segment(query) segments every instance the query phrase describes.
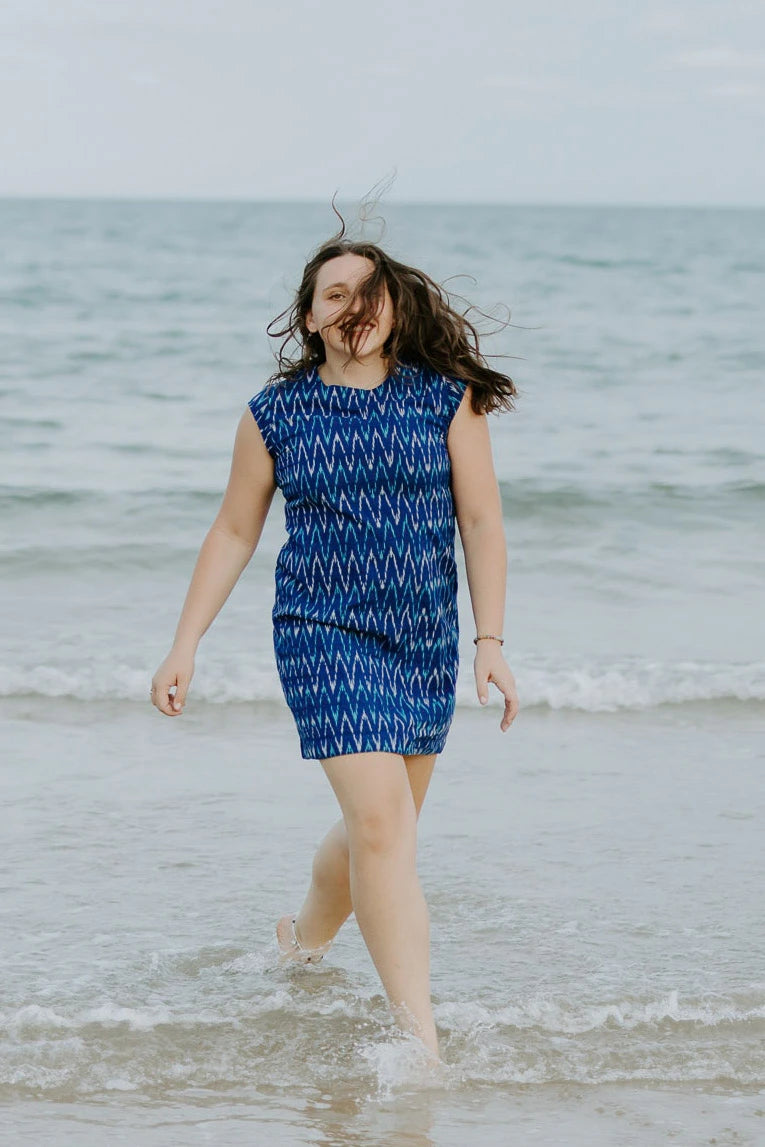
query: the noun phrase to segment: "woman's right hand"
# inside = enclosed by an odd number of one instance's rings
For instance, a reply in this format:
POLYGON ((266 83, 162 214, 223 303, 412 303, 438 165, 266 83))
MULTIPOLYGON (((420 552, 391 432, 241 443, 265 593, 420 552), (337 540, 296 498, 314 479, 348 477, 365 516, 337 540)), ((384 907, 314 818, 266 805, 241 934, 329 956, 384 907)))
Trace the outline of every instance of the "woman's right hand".
POLYGON ((194 671, 194 653, 173 648, 152 677, 151 700, 158 710, 168 716, 177 716, 182 713, 187 693, 194 671), (170 689, 175 685, 175 695, 171 694, 170 689))

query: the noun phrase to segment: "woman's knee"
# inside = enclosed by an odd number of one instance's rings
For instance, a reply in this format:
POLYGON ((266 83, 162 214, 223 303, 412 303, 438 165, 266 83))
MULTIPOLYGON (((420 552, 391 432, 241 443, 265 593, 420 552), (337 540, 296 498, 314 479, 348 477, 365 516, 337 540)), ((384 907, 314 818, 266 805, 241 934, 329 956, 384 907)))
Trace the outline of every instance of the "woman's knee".
POLYGON ((322 761, 340 803, 346 828, 349 852, 355 855, 359 853, 387 853, 399 848, 413 848, 416 835, 417 811, 404 760, 400 755, 369 753, 322 761))
POLYGON ((415 839, 417 815, 415 806, 410 793, 408 798, 390 800, 378 806, 356 811, 347 824, 349 847, 357 856, 360 852, 370 854, 387 854, 402 848, 412 848, 415 839))

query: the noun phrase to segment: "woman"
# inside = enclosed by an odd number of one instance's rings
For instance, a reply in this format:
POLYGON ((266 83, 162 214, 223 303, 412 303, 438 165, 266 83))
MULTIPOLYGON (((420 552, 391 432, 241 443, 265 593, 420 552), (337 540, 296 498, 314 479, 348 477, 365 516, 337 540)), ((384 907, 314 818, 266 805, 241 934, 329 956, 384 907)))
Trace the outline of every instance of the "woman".
POLYGON ((171 651, 152 679, 152 703, 168 717, 183 713, 199 641, 216 617, 258 544, 276 486, 283 490, 288 538, 277 559, 273 630, 276 662, 284 695, 296 722, 303 758, 320 760, 339 802, 343 816, 324 838, 313 861, 311 886, 300 911, 277 922, 281 959, 313 963, 323 958, 344 921, 353 911, 398 1023, 440 1060, 430 995, 428 912, 416 870, 416 825, 437 755, 443 749, 454 711, 458 661, 457 575, 454 554, 454 521, 459 525, 476 627, 474 673, 479 700, 486 704, 490 682, 504 695, 503 732, 519 711, 514 678, 502 654, 507 549, 486 413, 500 408, 513 409, 514 382, 484 365, 474 327, 449 306, 440 288, 425 273, 396 261, 375 244, 343 239, 344 228, 308 261, 284 334, 298 343, 302 355, 294 362, 279 353, 279 370, 250 401, 238 424, 229 481, 219 512, 200 550, 171 651))

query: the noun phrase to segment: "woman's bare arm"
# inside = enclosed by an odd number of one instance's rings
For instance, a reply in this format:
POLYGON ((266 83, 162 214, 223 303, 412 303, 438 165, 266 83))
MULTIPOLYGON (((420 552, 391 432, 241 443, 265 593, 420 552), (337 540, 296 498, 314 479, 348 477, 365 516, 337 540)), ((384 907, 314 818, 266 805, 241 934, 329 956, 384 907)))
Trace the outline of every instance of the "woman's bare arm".
POLYGON ((152 683, 152 698, 156 706, 166 715, 176 715, 182 709, 193 672, 193 660, 199 642, 223 606, 256 548, 276 489, 273 461, 251 412, 248 408, 241 417, 236 434, 228 484, 219 510, 201 546, 178 623, 171 651, 156 673, 152 683), (168 691, 174 684, 176 689, 174 698, 168 691))
MULTIPOLYGON (((499 486, 494 469, 487 415, 473 412, 471 404, 471 389, 469 385, 450 426, 447 441, 452 471, 452 488, 457 523, 463 548, 476 632, 503 636, 507 573, 507 553, 499 486)), ((501 725, 504 732, 519 710, 514 678, 502 654, 503 647, 497 641, 478 641, 474 665, 478 695, 483 704, 488 700, 488 682, 493 681, 505 696, 505 709, 501 725)))

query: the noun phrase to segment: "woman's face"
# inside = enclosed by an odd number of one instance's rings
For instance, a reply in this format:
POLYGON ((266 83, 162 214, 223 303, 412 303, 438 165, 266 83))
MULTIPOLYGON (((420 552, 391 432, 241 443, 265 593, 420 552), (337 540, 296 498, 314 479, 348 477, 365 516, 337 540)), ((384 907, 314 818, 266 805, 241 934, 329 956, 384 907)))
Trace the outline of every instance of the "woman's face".
MULTIPOLYGON (((349 349, 337 326, 332 325, 334 316, 339 316, 359 283, 375 270, 371 260, 359 255, 348 253, 329 260, 320 267, 316 280, 311 310, 306 314, 306 324, 310 332, 319 331, 326 347, 330 346, 340 353, 347 354, 349 349)), ((384 284, 384 298, 380 301, 374 322, 369 330, 362 334, 357 353, 360 358, 379 354, 392 329, 394 318, 393 304, 386 284, 384 284)))

